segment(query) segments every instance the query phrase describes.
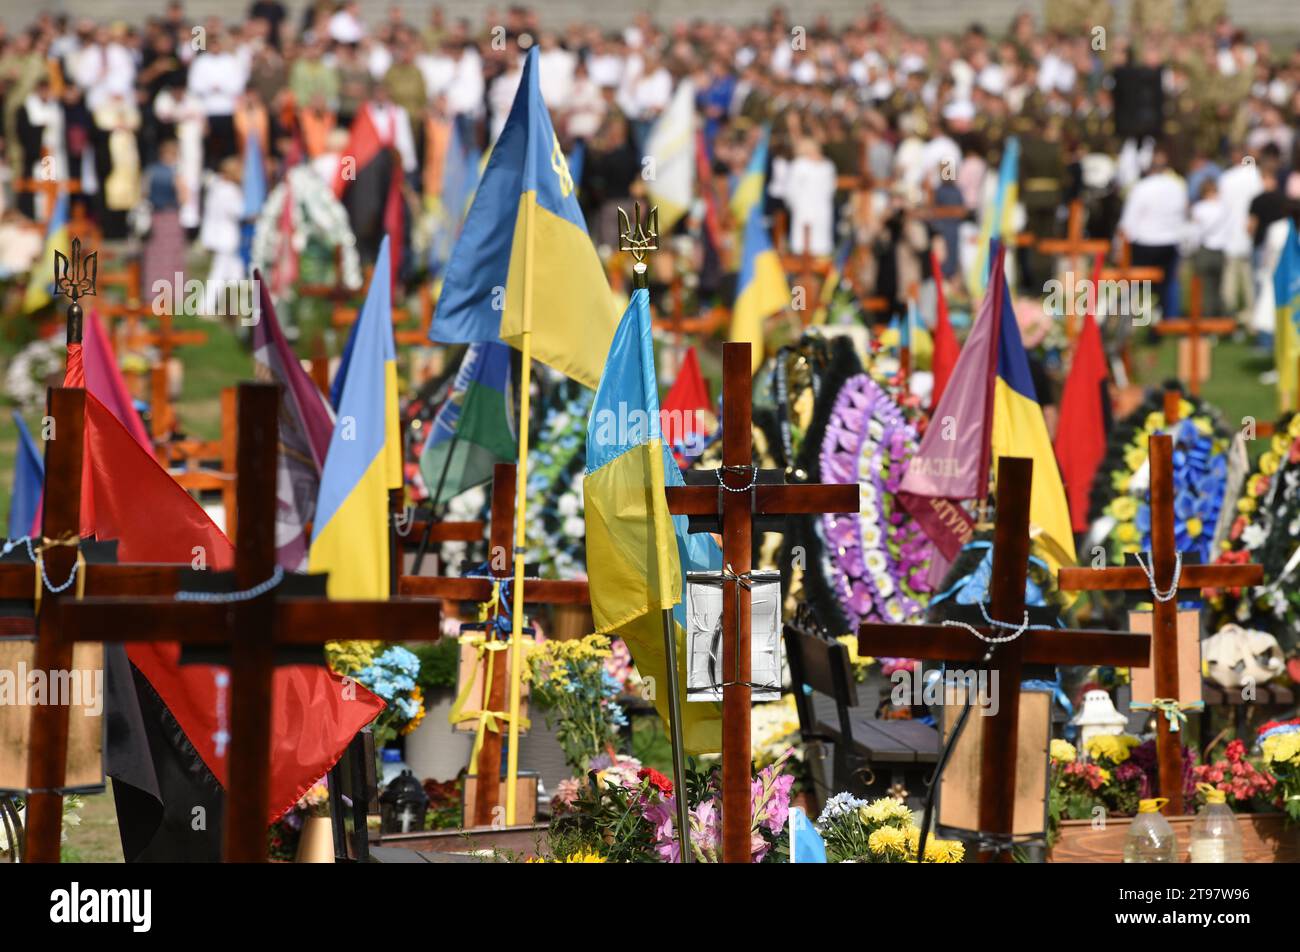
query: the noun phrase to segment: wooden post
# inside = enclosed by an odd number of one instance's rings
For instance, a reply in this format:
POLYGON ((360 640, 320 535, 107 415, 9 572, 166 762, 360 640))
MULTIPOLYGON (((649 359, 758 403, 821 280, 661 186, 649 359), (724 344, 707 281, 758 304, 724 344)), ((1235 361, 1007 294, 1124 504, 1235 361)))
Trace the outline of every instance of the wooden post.
POLYGON ((750 592, 738 582, 750 573, 753 536, 752 517, 756 514, 783 514, 858 511, 859 497, 857 485, 783 484, 760 483, 758 469, 753 465, 750 343, 744 342, 723 345, 723 467, 715 472, 722 487, 706 486, 667 487, 666 494, 671 513, 720 517, 724 565, 730 573, 723 586, 723 658, 722 842, 724 863, 750 862, 751 698, 750 592))
POLYGON ((236 548, 234 583, 239 597, 198 601, 93 597, 61 606, 61 637, 67 641, 149 641, 230 647, 231 740, 224 831, 224 857, 229 861, 265 861, 269 806, 272 681, 277 645, 319 645, 364 631, 368 637, 385 641, 435 640, 440 636, 441 606, 424 601, 395 599, 385 602, 282 597, 277 594, 274 527, 276 461, 278 450, 279 387, 269 384, 242 384, 239 389, 239 511, 242 523, 236 548))
MULTIPOLYGON (((899 656, 955 662, 975 661, 998 673, 999 707, 984 726, 978 812, 980 831, 1009 842, 1014 829, 1014 793, 1016 786, 1020 690, 1024 664, 1113 664, 1144 667, 1150 650, 1150 636, 1089 630, 1026 630, 1013 640, 991 648, 962 627, 949 625, 864 624, 859 627, 859 652, 879 656, 899 656)), ((997 499, 989 618, 1019 627, 1025 617, 1024 594, 1029 552, 1029 509, 1032 485, 1032 459, 1002 457, 998 459, 997 499)), ((1012 859, 1008 850, 980 853, 980 861, 1012 859)), ((1006 638, 1008 629, 975 626, 988 634, 1006 638)))
MULTIPOLYGON (((1057 576, 1061 590, 1148 590, 1153 586, 1161 592, 1172 592, 1168 599, 1153 599, 1153 651, 1152 658, 1156 697, 1177 703, 1179 690, 1177 628, 1177 592, 1205 587, 1241 587, 1260 584, 1263 578, 1262 566, 1251 564, 1225 565, 1182 565, 1175 580, 1176 547, 1172 458, 1173 448, 1171 436, 1160 434, 1150 436, 1149 447, 1152 578, 1140 567, 1108 568, 1062 568, 1057 576)), ((1181 735, 1171 732, 1168 718, 1158 711, 1156 720, 1161 796, 1170 800, 1164 811, 1175 816, 1183 814, 1181 735)), ((1177 418, 1176 398, 1172 417, 1177 418)), ((1166 414, 1170 410, 1166 393, 1166 414)))
MULTIPOLYGON (((508 583, 513 575, 515 506, 517 476, 515 464, 499 463, 494 468, 488 562, 489 577, 401 576, 398 581, 399 594, 421 598, 439 598, 445 600, 486 602, 492 597, 493 583, 508 583)), ((472 822, 475 826, 490 826, 496 818, 501 777, 502 731, 485 730, 475 768, 476 782, 475 810, 472 822)), ((528 583, 525 599, 530 604, 590 604, 587 581, 533 580, 528 583)), ((483 709, 499 713, 505 711, 507 702, 506 652, 498 651, 501 656, 493 666, 491 683, 484 685, 483 709)), ((508 616, 510 605, 498 605, 498 613, 508 616)), ((463 524, 447 523, 450 527, 463 524)))

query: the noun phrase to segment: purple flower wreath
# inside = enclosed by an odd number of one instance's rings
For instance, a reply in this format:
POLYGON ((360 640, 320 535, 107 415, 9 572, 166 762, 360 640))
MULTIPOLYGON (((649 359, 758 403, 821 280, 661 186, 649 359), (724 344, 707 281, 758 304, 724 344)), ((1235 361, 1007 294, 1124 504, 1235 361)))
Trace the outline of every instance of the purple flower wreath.
POLYGON ((864 621, 904 622, 922 614, 930 592, 928 573, 931 545, 917 523, 898 505, 896 494, 918 442, 917 433, 892 397, 865 373, 849 378, 838 393, 821 447, 821 472, 824 482, 860 484, 860 512, 856 514, 826 514, 821 521, 830 567, 828 578, 842 609, 855 628, 864 621))

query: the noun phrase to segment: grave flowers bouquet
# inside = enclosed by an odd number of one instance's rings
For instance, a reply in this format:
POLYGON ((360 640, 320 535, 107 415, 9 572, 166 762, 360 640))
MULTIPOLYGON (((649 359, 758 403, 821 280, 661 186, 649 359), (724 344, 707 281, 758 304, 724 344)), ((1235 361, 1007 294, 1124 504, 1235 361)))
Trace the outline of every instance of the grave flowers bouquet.
POLYGON ((1193 776, 1198 783, 1208 783, 1225 793, 1227 803, 1233 810, 1248 810, 1256 798, 1266 798, 1276 786, 1276 779, 1268 773, 1258 769, 1246 756, 1247 751, 1245 743, 1238 738, 1226 744, 1225 757, 1211 763, 1193 766, 1193 776))
POLYGON ((608 670, 607 661, 612 655, 609 637, 593 634, 577 640, 549 640, 536 642, 530 649, 529 660, 532 700, 545 714, 548 726, 556 727, 558 740, 571 767, 577 772, 584 770, 592 759, 611 746, 617 738, 619 728, 628 724, 626 715, 617 699, 623 686, 608 670))
MULTIPOLYGON (((911 810, 901 801, 888 796, 869 802, 843 792, 829 799, 817 821, 817 828, 825 843, 828 861, 842 863, 899 863, 914 862, 918 851, 920 833, 911 810)), ((960 842, 927 837, 924 861, 934 863, 961 863, 964 859, 964 847, 960 842)))
POLYGON ((1281 807, 1291 822, 1300 822, 1300 717, 1283 722, 1271 721, 1261 726, 1258 737, 1264 766, 1271 771, 1277 782, 1275 793, 1281 807))
POLYGON ((1091 738, 1086 749, 1087 760, 1079 756, 1076 747, 1063 739, 1052 739, 1050 748, 1051 781, 1049 811, 1053 829, 1061 819, 1091 819, 1099 806, 1108 814, 1130 815, 1136 812, 1138 800, 1147 794, 1149 787, 1144 771, 1132 758, 1132 751, 1141 741, 1130 735, 1107 735, 1091 738))
MULTIPOLYGON (((601 755, 583 780, 557 794, 547 842, 553 856, 596 855, 608 862, 680 862, 680 845, 675 832, 677 790, 671 780, 655 769, 638 765, 634 773, 625 768, 637 762, 628 757, 611 764, 601 755), (604 769, 595 769, 599 761, 607 764, 604 769)), ((788 852, 787 823, 794 776, 782 772, 790 752, 756 773, 751 786, 751 858, 754 863, 782 861, 788 852)), ((685 796, 689 807, 691 851, 695 862, 714 863, 721 859, 721 800, 719 770, 687 768, 685 796)))
POLYGON ((423 696, 417 684, 420 667, 419 658, 409 650, 401 646, 393 645, 372 657, 369 663, 354 672, 346 672, 386 702, 387 706, 376 719, 373 730, 377 749, 381 748, 401 733, 407 733, 424 718, 423 696))

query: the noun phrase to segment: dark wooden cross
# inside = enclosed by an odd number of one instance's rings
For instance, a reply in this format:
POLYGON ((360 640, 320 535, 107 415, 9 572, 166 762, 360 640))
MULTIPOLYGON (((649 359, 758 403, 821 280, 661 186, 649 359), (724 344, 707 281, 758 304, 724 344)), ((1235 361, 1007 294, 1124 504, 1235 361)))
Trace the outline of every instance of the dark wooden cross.
MULTIPOLYGON (((233 543, 236 538, 238 495, 238 437, 237 433, 238 401, 236 387, 225 387, 221 393, 221 434, 219 440, 169 439, 171 429, 162 429, 162 439, 156 415, 154 419, 154 440, 159 460, 176 482, 189 492, 221 492, 226 534, 233 543)), ((165 376, 164 368, 154 368, 154 379, 165 376)), ((164 412, 155 395, 154 414, 164 412)), ((171 421, 163 421, 163 426, 169 426, 171 421)))
MULTIPOLYGON (((45 575, 58 587, 75 572, 85 574, 80 580, 86 596, 168 594, 176 591, 181 569, 189 566, 116 564, 77 564, 84 447, 84 389, 59 387, 49 390, 49 413, 54 423, 53 437, 47 441, 41 539, 31 541, 40 554, 45 575)), ((63 797, 61 791, 66 785, 70 707, 65 704, 32 705, 28 786, 34 791, 28 796, 26 862, 59 862, 63 797)), ((76 598, 77 583, 57 592, 43 583, 36 621, 35 671, 72 671, 74 645, 59 638, 59 604, 76 598)), ((36 565, 0 563, 0 601, 19 601, 31 599, 38 583, 36 565)))
POLYGON ((1202 368, 1201 340, 1203 335, 1230 335, 1240 326, 1233 317, 1202 316, 1202 283, 1199 275, 1193 274, 1191 281, 1189 314, 1186 318, 1164 319, 1155 325, 1156 333, 1163 335, 1176 335, 1184 338, 1188 347, 1187 378, 1188 391, 1194 396, 1199 396, 1202 378, 1209 376, 1208 351, 1206 355, 1207 366, 1202 368))
POLYGON ((805 326, 811 322, 815 313, 814 303, 819 300, 822 285, 833 269, 833 257, 814 257, 810 249, 812 234, 811 224, 805 224, 803 235, 803 250, 799 255, 785 254, 781 256, 782 268, 789 274, 795 274, 799 277, 795 283, 805 294, 800 316, 805 326))
MULTIPOLYGON (((278 647, 314 646, 363 634, 370 640, 436 640, 440 633, 440 606, 424 600, 340 601, 321 598, 279 596, 274 585, 245 600, 182 601, 171 598, 89 598, 60 605, 61 644, 70 645, 77 641, 179 642, 184 645, 229 647, 231 736, 225 803, 224 859, 236 862, 265 861, 271 770, 273 675, 278 647)), ((280 390, 274 384, 246 383, 239 385, 238 458, 239 533, 235 551, 234 584, 239 592, 255 591, 274 578, 276 570, 275 514, 280 390)))
POLYGON ((744 863, 750 862, 751 790, 751 601, 749 588, 736 580, 750 575, 753 545, 754 516, 859 511, 859 491, 856 485, 765 483, 753 461, 751 345, 746 342, 724 344, 723 367, 722 468, 712 471, 720 485, 667 487, 667 500, 671 513, 720 519, 724 566, 730 569, 722 601, 723 656, 721 670, 735 673, 734 680, 723 685, 722 790, 723 862, 744 863))
MULTIPOLYGON (((1133 590, 1158 590, 1163 597, 1153 597, 1152 651, 1149 663, 1153 666, 1155 696, 1176 703, 1179 697, 1177 622, 1177 593, 1209 587, 1245 587, 1262 583, 1263 568, 1256 564, 1214 565, 1180 565, 1176 574, 1175 519, 1171 436, 1157 433, 1149 439, 1151 547, 1150 560, 1151 577, 1139 566, 1104 568, 1062 568, 1057 579, 1060 589, 1070 591, 1133 590)), ((1183 815, 1181 742, 1178 734, 1170 730, 1169 717, 1157 714, 1157 747, 1159 762, 1160 795, 1170 800, 1164 811, 1174 816, 1183 815)), ((1177 396, 1175 392, 1172 421, 1177 420, 1177 396)))
MULTIPOLYGON (((1002 693, 998 710, 984 727, 978 810, 980 832, 1008 838, 1014 830, 1014 792, 1017 764, 1020 688, 1025 663, 1058 665, 1087 664, 1146 666, 1150 648, 1150 636, 1097 630, 1026 630, 1015 639, 996 646, 991 659, 985 661, 990 646, 964 628, 952 625, 862 624, 859 629, 859 652, 876 656, 893 656, 959 662, 975 662, 997 671, 1002 693)), ((998 458, 997 499, 988 618, 1019 627, 1027 618, 1024 599, 1030 546, 1029 525, 1032 459, 1013 457, 998 458)), ((979 630, 996 637, 1007 637, 1008 630, 976 625, 979 630)), ((1002 851, 996 855, 1009 861, 1010 852, 1002 851)), ((994 855, 980 854, 984 862, 994 855)))
MULTIPOLYGON (((495 584, 512 581, 514 573, 513 535, 515 526, 516 465, 498 462, 494 469, 489 538, 488 569, 490 577, 401 576, 397 590, 402 595, 460 602, 469 601, 483 603, 491 600, 495 584)), ((499 798, 503 729, 485 730, 476 765, 476 790, 473 823, 476 827, 492 825, 499 798)), ((588 582, 575 580, 529 579, 525 589, 525 603, 530 604, 590 605, 588 582)), ((492 666, 492 682, 483 686, 483 710, 503 713, 507 706, 507 667, 502 659, 492 666)), ((508 618, 512 607, 501 603, 496 610, 508 618)), ((493 628, 486 633, 491 638, 493 628)))

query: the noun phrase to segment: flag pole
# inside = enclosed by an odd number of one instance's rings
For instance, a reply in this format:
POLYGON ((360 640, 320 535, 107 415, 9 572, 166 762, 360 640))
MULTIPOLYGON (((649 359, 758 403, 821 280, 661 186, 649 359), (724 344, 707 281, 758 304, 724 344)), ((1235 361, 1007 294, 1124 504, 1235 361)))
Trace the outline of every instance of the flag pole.
MULTIPOLYGON (((516 526, 514 553, 514 584, 512 594, 512 632, 510 646, 510 694, 507 760, 506 824, 513 826, 516 822, 517 800, 518 746, 523 656, 522 650, 528 469, 529 427, 531 384, 531 351, 534 262, 532 247, 536 202, 535 196, 528 196, 525 208, 525 220, 521 349, 522 367, 521 375, 517 481, 516 526)), ((489 551, 489 562, 494 555, 489 551)))
MULTIPOLYGON (((677 650, 676 624, 671 607, 661 610, 664 644, 669 716, 669 734, 672 756, 674 790, 680 861, 686 865, 692 862, 687 786, 685 782, 684 750, 677 650)), ((633 291, 648 290, 647 266, 645 260, 648 252, 658 250, 657 207, 650 209, 646 221, 642 221, 640 204, 634 202, 633 219, 629 220, 626 211, 620 207, 620 251, 630 252, 635 260, 633 272, 633 291)), ((660 597, 667 586, 661 560, 659 581, 660 597)))

